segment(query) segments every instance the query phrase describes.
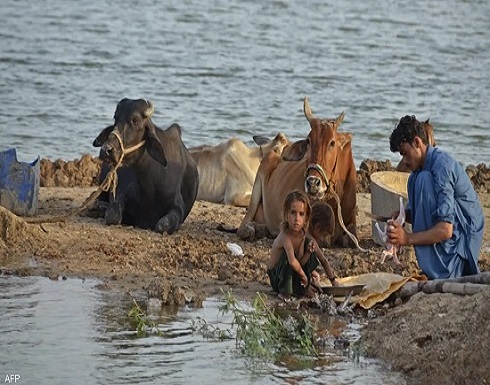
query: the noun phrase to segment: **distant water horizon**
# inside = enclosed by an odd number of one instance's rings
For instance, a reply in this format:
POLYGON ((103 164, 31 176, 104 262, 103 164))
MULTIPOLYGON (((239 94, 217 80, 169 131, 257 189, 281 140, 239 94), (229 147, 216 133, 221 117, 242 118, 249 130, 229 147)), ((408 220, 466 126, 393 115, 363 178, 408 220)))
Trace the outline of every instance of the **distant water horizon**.
POLYGON ((438 146, 448 151, 465 166, 490 162, 490 110, 488 106, 490 83, 490 29, 488 25, 490 2, 453 0, 445 2, 402 1, 342 2, 315 0, 304 3, 280 1, 232 1, 133 2, 124 0, 116 7, 109 1, 22 2, 3 0, 0 9, 4 17, 0 27, 1 69, 0 150, 16 148, 20 161, 32 161, 37 158, 71 160, 80 158, 83 154, 98 155, 98 149, 92 147, 93 140, 104 127, 111 123, 116 104, 122 98, 146 98, 155 105, 154 123, 163 129, 175 121, 182 126, 184 143, 189 147, 202 144, 216 144, 235 136, 251 145, 256 134, 272 137, 282 130, 293 141, 303 138, 310 130, 302 110, 304 97, 308 96, 314 115, 333 118, 345 110, 346 116, 339 130, 353 133, 353 154, 357 168, 364 159, 399 161, 400 156, 390 152, 388 137, 398 120, 405 115, 416 115, 419 120, 430 118, 438 146))

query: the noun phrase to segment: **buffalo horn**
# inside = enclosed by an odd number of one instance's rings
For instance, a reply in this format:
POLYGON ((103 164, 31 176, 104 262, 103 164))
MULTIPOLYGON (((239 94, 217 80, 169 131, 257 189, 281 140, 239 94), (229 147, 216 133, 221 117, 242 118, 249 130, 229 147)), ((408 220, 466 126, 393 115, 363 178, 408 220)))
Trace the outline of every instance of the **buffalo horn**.
POLYGON ((146 101, 148 108, 145 110, 144 115, 148 118, 149 118, 153 115, 154 111, 154 107, 150 101, 146 101))

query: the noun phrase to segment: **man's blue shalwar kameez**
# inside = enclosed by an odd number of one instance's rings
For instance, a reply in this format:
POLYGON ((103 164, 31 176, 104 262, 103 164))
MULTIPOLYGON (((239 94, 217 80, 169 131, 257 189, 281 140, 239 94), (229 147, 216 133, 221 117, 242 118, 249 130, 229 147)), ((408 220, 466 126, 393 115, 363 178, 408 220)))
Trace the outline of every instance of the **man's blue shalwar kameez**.
POLYGON ((453 224, 453 233, 450 239, 433 245, 419 246, 414 246, 416 256, 419 266, 430 279, 451 278, 480 273, 477 263, 482 242, 484 227, 484 218, 481 204, 468 176, 462 166, 452 156, 438 148, 429 146, 423 168, 412 172, 408 180, 408 201, 407 209, 411 211, 413 232, 426 231, 441 221, 453 224))

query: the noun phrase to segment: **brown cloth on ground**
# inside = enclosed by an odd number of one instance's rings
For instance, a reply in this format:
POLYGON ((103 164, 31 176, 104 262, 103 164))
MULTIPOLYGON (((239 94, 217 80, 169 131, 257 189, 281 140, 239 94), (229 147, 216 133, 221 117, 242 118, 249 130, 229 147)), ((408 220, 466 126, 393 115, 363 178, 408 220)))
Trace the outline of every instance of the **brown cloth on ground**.
MULTIPOLYGON (((380 272, 378 273, 369 273, 355 276, 339 278, 338 281, 341 285, 366 285, 359 295, 353 296, 351 297, 350 302, 356 304, 365 309, 370 309, 376 304, 385 300, 393 293, 397 291, 408 281, 427 280, 426 276, 413 275, 409 277, 404 277, 400 275, 389 273, 380 272)), ((326 279, 322 279, 321 286, 330 286, 330 282, 326 279)), ((344 297, 333 298, 339 302, 343 302, 346 298, 344 297)))

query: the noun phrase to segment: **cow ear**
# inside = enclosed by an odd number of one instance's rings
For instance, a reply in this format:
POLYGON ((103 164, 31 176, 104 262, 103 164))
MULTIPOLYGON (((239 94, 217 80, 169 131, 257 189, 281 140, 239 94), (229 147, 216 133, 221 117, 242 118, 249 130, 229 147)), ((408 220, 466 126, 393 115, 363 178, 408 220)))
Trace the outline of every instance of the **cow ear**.
POLYGON ((271 142, 272 141, 268 138, 264 136, 258 135, 254 135, 253 138, 254 142, 258 145, 265 145, 271 142))
POLYGON ((285 148, 282 153, 282 159, 286 161, 297 161, 302 159, 306 153, 307 149, 308 149, 309 143, 308 139, 305 139, 297 141, 290 146, 285 148))
POLYGON ((110 125, 103 129, 102 131, 96 138, 93 142, 93 146, 96 147, 101 147, 107 140, 109 135, 114 129, 114 125, 110 125))
POLYGON ((167 166, 167 161, 163 147, 160 141, 155 132, 155 129, 152 127, 148 129, 148 134, 147 134, 145 146, 147 151, 150 156, 165 167, 167 166))
POLYGON ((353 137, 352 134, 348 133, 345 133, 340 136, 338 141, 340 149, 343 149, 347 144, 351 142, 353 137))

